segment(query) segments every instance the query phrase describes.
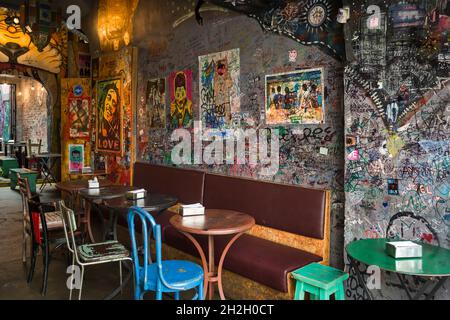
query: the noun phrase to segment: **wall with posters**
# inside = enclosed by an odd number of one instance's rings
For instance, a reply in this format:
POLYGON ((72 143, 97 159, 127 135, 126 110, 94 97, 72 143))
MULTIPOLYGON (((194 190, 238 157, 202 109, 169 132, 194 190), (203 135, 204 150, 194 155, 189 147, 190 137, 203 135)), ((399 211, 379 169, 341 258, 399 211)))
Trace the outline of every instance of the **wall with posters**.
MULTIPOLYGON (((195 19, 193 2, 184 0, 175 2, 141 1, 135 13, 134 37, 133 44, 139 47, 139 55, 137 99, 137 160, 173 166, 171 153, 178 141, 170 142, 174 128, 186 128, 193 134, 192 120, 204 119, 204 130, 217 127, 225 130, 242 129, 255 129, 265 137, 271 134, 272 129, 278 129, 280 137, 279 168, 271 175, 261 174, 262 165, 213 163, 204 163, 184 166, 230 175, 324 189, 333 189, 332 217, 331 265, 342 266, 343 240, 343 141, 343 66, 338 60, 314 46, 305 46, 284 36, 263 32, 258 21, 241 14, 232 12, 220 7, 206 6, 202 12, 204 26, 200 26, 195 19), (285 102, 277 110, 274 104, 266 103, 265 75, 276 75, 307 69, 323 68, 323 80, 313 89, 311 78, 298 78, 296 84, 293 80, 282 83, 280 96, 285 102), (308 122, 286 125, 267 125, 266 112, 273 107, 283 120, 300 117, 309 101, 306 113, 312 113, 321 98, 324 103, 324 121, 308 122), (165 116, 157 117, 164 103, 165 116), (162 128, 160 118, 165 118, 166 125, 162 128), (311 93, 307 99, 306 91, 311 93), (165 79, 164 86, 160 79, 165 79)), ((204 141, 205 151, 210 142, 204 141)), ((204 137, 213 138, 214 132, 204 137)))
POLYGON ((84 166, 92 166, 91 159, 91 143, 90 134, 92 127, 92 119, 91 114, 92 110, 91 101, 91 80, 83 78, 67 78, 61 80, 61 111, 62 145, 61 149, 62 155, 62 180, 65 181, 69 179, 70 167, 69 169, 71 154, 70 145, 84 145, 84 166))
MULTIPOLYGON (((450 222, 449 201, 450 181, 449 168, 450 72, 449 48, 450 32, 450 6, 448 1, 387 1, 365 0, 356 4, 348 2, 352 15, 346 26, 347 52, 348 64, 345 70, 345 112, 346 154, 345 177, 346 207, 345 212, 345 243, 362 238, 407 238, 450 248, 450 222)), ((383 273, 381 290, 372 290, 373 295, 388 299, 406 298, 397 277, 383 273)), ((366 297, 352 272, 347 293, 350 298, 359 299, 366 297)), ((448 299, 450 295, 450 284, 447 283, 438 293, 438 298, 448 299)), ((424 281, 407 278, 415 293, 424 281)))

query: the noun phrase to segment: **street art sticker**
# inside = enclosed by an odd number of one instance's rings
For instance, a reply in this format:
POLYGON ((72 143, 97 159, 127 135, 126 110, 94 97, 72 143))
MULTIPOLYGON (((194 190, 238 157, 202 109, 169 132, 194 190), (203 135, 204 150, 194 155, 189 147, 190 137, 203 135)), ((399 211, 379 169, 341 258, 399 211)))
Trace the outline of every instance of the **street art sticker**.
POLYGON ((97 84, 97 101, 97 133, 96 148, 98 152, 112 153, 121 154, 123 149, 123 141, 122 119, 121 86, 121 78, 98 81, 97 84))
POLYGON ((184 70, 186 71, 181 71, 170 74, 169 79, 170 102, 169 117, 169 127, 173 129, 180 128, 188 128, 192 126, 193 116, 192 89, 192 70, 184 70))
POLYGON ((149 128, 166 128, 165 101, 166 88, 165 85, 165 78, 150 80, 147 82, 146 97, 146 102, 149 118, 149 128))
POLYGON ((231 125, 232 119, 232 115, 240 112, 240 94, 239 90, 240 70, 240 53, 239 48, 227 51, 201 56, 199 58, 199 62, 200 86, 199 90, 200 94, 200 112, 203 125, 207 128, 221 128, 231 125))
POLYGON ((83 168, 84 164, 84 145, 75 145, 71 144, 70 146, 69 144, 69 172, 73 173, 76 172, 81 172, 83 168))
POLYGON ((305 124, 319 124, 324 123, 325 112, 324 103, 324 94, 323 69, 310 69, 288 73, 266 76, 266 123, 272 125, 305 124))

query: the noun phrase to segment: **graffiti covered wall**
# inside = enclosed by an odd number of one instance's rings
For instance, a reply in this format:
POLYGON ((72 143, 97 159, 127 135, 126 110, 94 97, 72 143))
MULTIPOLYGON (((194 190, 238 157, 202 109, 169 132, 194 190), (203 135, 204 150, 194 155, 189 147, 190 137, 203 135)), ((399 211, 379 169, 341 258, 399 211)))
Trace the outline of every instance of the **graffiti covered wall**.
MULTIPOLYGON (((381 238, 386 237, 414 239, 450 248, 450 209, 449 202, 450 180, 449 154, 450 80, 449 40, 450 31, 449 4, 445 1, 386 1, 366 0, 351 5, 351 18, 346 26, 346 49, 349 62, 345 70, 345 83, 344 87, 346 144, 345 187, 346 196, 345 215, 345 243, 362 238, 381 238)), ((401 298, 400 284, 397 278, 383 275, 382 289, 372 292, 386 299, 401 298)), ((358 300, 364 295, 352 274, 347 295, 358 300)), ((438 297, 450 297, 450 285, 448 284, 438 293, 438 297)), ((412 282, 413 287, 421 283, 412 282)))
MULTIPOLYGON (((235 176, 240 176, 316 188, 333 190, 332 219, 331 264, 341 267, 343 247, 343 129, 342 64, 313 46, 304 46, 286 37, 263 32, 257 21, 238 13, 226 12, 223 8, 207 7, 203 12, 204 26, 198 25, 194 17, 194 7, 191 1, 163 2, 155 1, 141 1, 137 10, 134 29, 134 44, 140 48, 139 57, 137 121, 137 159, 159 164, 172 165, 171 152, 174 145, 170 139, 172 131, 168 129, 150 128, 152 111, 148 108, 154 105, 147 96, 148 81, 163 78, 167 80, 172 73, 187 70, 192 71, 192 107, 194 120, 201 119, 201 103, 199 77, 199 57, 222 52, 218 60, 225 59, 230 50, 239 49, 240 64, 240 76, 238 80, 221 81, 221 88, 239 85, 232 89, 240 95, 240 109, 234 108, 232 119, 227 123, 227 128, 257 129, 263 131, 274 126, 265 126, 265 75, 322 67, 324 71, 326 116, 324 124, 280 126, 280 168, 274 176, 259 175, 259 167, 250 165, 199 165, 194 168, 235 176)), ((166 109, 170 110, 170 94, 165 94, 166 109)), ((231 98, 223 96, 219 99, 226 104, 231 98)))

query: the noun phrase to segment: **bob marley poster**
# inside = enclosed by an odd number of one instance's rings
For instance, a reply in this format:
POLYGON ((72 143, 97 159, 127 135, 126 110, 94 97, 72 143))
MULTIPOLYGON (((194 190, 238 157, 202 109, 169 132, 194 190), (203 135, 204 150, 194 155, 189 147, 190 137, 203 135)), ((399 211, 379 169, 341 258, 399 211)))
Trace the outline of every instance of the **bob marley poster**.
POLYGON ((170 99, 169 122, 169 128, 173 129, 182 128, 189 128, 192 126, 193 118, 192 88, 192 70, 184 70, 186 71, 181 71, 170 74, 169 79, 170 99))
POLYGON ((121 78, 114 79, 102 80, 97 82, 97 124, 96 147, 98 152, 121 154, 123 149, 123 142, 122 118, 121 83, 121 78))

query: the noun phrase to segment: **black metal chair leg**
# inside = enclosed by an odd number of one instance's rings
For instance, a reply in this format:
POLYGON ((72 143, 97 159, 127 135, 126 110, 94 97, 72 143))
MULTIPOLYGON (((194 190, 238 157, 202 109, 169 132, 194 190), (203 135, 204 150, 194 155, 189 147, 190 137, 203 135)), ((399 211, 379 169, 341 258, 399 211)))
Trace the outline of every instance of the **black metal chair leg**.
POLYGON ((47 289, 48 274, 49 264, 49 251, 48 246, 45 246, 44 250, 43 251, 43 263, 44 267, 43 278, 41 293, 44 297, 46 295, 47 289))
POLYGON ((28 284, 29 283, 31 283, 34 274, 36 261, 37 251, 38 253, 38 248, 33 242, 31 253, 31 258, 30 267, 27 279, 28 284))

